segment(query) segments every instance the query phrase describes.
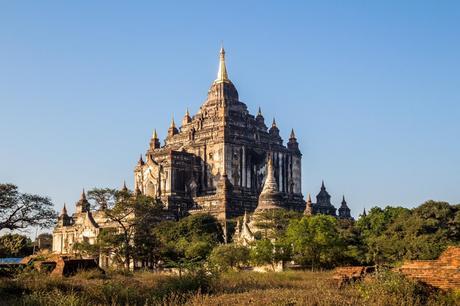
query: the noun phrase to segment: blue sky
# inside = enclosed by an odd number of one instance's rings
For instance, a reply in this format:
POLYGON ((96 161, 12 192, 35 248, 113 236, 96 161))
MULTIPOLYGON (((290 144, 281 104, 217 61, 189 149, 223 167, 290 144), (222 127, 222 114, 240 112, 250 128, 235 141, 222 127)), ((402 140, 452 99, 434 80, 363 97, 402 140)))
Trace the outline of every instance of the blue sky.
POLYGON ((267 122, 275 115, 282 137, 287 140, 291 128, 295 129, 303 155, 303 193, 316 195, 323 178, 336 206, 344 193, 354 214, 372 206, 398 205, 412 207, 430 199, 460 203, 460 3, 456 1, 187 1, 180 2, 124 1, 0 1, 0 182, 16 183, 21 190, 50 196, 59 210, 65 201, 72 212, 82 188, 98 186, 120 187, 125 179, 129 186, 133 186, 133 169, 140 153, 145 153, 153 127, 164 137, 172 115, 180 122, 187 106, 193 114, 205 99, 207 91, 217 72, 219 46, 223 39, 226 50, 229 75, 253 114, 260 105, 267 122))

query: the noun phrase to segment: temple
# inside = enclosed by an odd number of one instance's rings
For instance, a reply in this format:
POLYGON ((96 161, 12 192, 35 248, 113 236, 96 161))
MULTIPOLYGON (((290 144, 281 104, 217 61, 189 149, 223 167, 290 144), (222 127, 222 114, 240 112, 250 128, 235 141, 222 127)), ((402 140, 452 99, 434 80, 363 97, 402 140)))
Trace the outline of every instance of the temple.
POLYGON ((144 159, 142 155, 134 171, 136 191, 147 195, 160 198, 171 213, 178 217, 187 213, 202 212, 209 212, 222 220, 242 215, 245 211, 252 212, 256 209, 259 196, 262 190, 267 172, 267 162, 273 163, 274 182, 278 188, 277 200, 280 207, 301 211, 305 209, 301 186, 301 153, 293 129, 285 146, 274 118, 269 129, 260 109, 255 116, 249 113, 246 104, 240 101, 237 89, 229 78, 225 61, 225 50, 221 48, 219 58, 219 65, 217 77, 208 91, 207 98, 195 115, 191 116, 188 109, 178 127, 173 118, 162 146, 155 129, 144 159))
MULTIPOLYGON (((219 67, 217 77, 208 91, 207 98, 195 115, 191 116, 187 109, 179 127, 172 118, 163 146, 155 129, 144 157, 142 154, 134 170, 135 195, 144 194, 159 199, 165 206, 167 219, 178 219, 189 214, 200 213, 210 213, 223 222, 244 215, 242 222, 238 219, 233 240, 244 245, 250 244, 255 238, 253 234, 258 231, 254 218, 268 210, 289 209, 302 212, 306 215, 325 214, 344 219, 353 220, 344 197, 338 212, 331 202, 331 198, 323 182, 314 204, 309 194, 305 203, 301 188, 301 152, 293 129, 285 146, 274 118, 270 128, 267 127, 260 108, 255 116, 250 114, 245 103, 241 102, 236 88, 229 78, 225 62, 225 50, 221 48, 219 58, 219 67)), ((91 207, 84 190, 75 205, 75 212, 70 215, 64 205, 53 233, 53 252, 60 254, 71 255, 75 253, 75 243, 84 243, 95 244, 102 229, 116 229, 119 225, 110 220, 106 214, 107 207, 91 207)), ((99 260, 100 267, 107 267, 112 264, 111 254, 101 254, 99 260)), ((128 191, 125 183, 121 190, 128 191)))

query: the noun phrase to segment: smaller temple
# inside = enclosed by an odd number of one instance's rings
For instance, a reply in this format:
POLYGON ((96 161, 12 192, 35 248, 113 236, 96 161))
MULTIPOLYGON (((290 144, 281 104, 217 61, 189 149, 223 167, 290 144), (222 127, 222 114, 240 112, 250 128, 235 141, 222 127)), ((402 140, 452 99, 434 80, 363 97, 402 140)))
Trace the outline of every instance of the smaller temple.
MULTIPOLYGON (((74 247, 76 243, 84 243, 95 244, 101 229, 116 229, 118 225, 108 219, 104 211, 107 207, 100 207, 96 210, 92 209, 84 190, 75 205, 75 213, 69 216, 67 209, 67 204, 64 205, 58 218, 56 226, 53 231, 52 238, 52 251, 58 254, 70 256, 75 255, 76 251, 74 247)), ((109 254, 101 254, 99 258, 99 265, 102 267, 107 267, 112 264, 112 260, 109 254)), ((128 190, 127 189, 125 182, 120 190, 124 191, 128 190)))
POLYGON ((275 179, 273 166, 273 162, 271 157, 269 157, 267 164, 268 165, 267 170, 267 177, 265 181, 261 192, 258 200, 258 204, 255 210, 256 215, 259 212, 272 209, 282 209, 282 196, 279 191, 277 183, 275 179))
POLYGON ((353 220, 353 217, 351 215, 351 211, 347 204, 344 196, 340 207, 338 211, 338 216, 337 214, 337 210, 331 202, 331 196, 327 191, 323 180, 320 191, 316 197, 316 203, 312 203, 310 195, 308 197, 304 214, 309 215, 321 214, 334 216, 340 219, 346 219, 353 220))
POLYGON ((338 211, 339 211, 339 215, 338 215, 340 219, 346 219, 353 220, 353 219, 351 215, 351 211, 347 204, 347 203, 345 200, 345 196, 343 196, 342 202, 340 207, 338 211))
POLYGON ((247 246, 252 242, 255 240, 254 235, 251 229, 250 228, 249 220, 246 212, 245 212, 242 223, 241 225, 239 219, 237 222, 235 231, 234 236, 234 242, 241 245, 246 246, 247 246))

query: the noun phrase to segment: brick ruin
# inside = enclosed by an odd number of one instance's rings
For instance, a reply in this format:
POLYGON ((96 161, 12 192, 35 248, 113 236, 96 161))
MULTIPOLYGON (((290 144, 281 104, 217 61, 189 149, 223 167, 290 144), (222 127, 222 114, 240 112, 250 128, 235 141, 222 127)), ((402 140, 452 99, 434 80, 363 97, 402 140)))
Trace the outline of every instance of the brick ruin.
POLYGON ((401 267, 395 270, 401 273, 412 279, 418 280, 431 286, 446 290, 451 289, 460 289, 460 247, 451 246, 440 255, 438 259, 434 260, 426 260, 406 261, 401 267))

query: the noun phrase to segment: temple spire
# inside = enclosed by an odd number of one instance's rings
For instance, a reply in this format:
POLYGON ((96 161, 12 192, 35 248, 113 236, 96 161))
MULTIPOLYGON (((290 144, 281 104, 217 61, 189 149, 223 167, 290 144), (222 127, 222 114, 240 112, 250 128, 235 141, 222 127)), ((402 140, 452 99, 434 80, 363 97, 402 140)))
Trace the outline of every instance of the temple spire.
POLYGON ((86 196, 85 189, 83 188, 81 196, 81 200, 86 200, 86 196))
POLYGON ((290 139, 295 139, 296 137, 294 131, 294 129, 292 128, 290 136, 290 139))
POLYGON ((261 194, 278 192, 278 188, 276 180, 274 176, 273 162, 271 156, 268 158, 267 167, 267 176, 263 186, 261 194))
POLYGON ((158 139, 157 131, 155 127, 152 137, 154 139, 158 139))
POLYGON ((308 193, 307 201, 306 202, 306 206, 304 211, 304 215, 310 216, 313 215, 313 210, 311 198, 310 193, 308 193))
POLYGON ((172 116, 171 125, 170 123, 170 128, 176 128, 174 118, 174 116, 172 116))
POLYGON ((220 50, 220 55, 219 68, 218 70, 216 82, 220 82, 229 81, 226 67, 225 60, 225 51, 223 47, 223 45, 220 50))
POLYGON ((277 127, 275 118, 273 118, 272 125, 272 127, 277 127))
POLYGON ((66 203, 64 203, 64 205, 61 211, 61 214, 59 215, 63 216, 67 216, 68 213, 67 212, 66 203))
POLYGON ((182 121, 182 126, 183 126, 191 122, 191 119, 190 115, 189 110, 187 107, 186 112, 182 121))
POLYGON ((259 105, 257 116, 262 116, 261 108, 259 105))
POLYGON ((140 166, 144 165, 144 163, 143 159, 142 154, 140 154, 139 161, 138 160, 138 165, 142 165, 140 166))

